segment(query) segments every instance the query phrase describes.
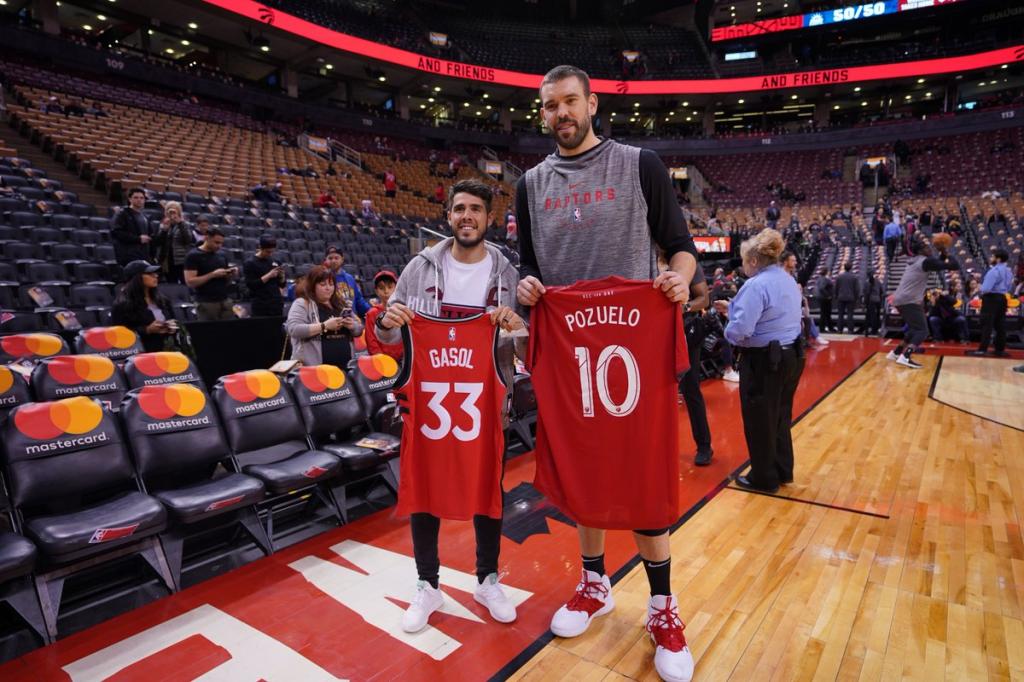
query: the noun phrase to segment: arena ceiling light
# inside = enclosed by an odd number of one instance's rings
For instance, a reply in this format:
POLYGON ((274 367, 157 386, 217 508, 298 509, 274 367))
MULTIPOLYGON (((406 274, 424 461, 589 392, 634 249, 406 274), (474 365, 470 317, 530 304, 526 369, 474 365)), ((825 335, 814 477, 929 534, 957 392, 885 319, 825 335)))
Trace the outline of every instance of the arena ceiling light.
POLYGON ((107 17, 106 16, 102 14, 98 14, 96 18, 100 21, 106 21, 107 19, 107 17))
POLYGON ((862 101, 861 104, 862 107, 868 106, 868 102, 866 101, 862 101))
POLYGON ((383 83, 384 82, 387 80, 385 75, 379 75, 377 79, 378 81, 383 83))
POLYGON ((325 68, 328 70, 333 70, 333 64, 329 63, 327 63, 326 65, 325 63, 325 68))
POLYGON ((429 97, 427 101, 430 103, 434 103, 435 102, 435 98, 431 97, 429 97))
POLYGON ((93 29, 93 27, 92 26, 88 24, 84 24, 82 27, 83 30, 88 31, 92 31, 93 29))
POLYGON ((738 104, 743 104, 745 103, 745 99, 741 98, 739 99, 738 100, 738 104))
POLYGON ((437 93, 441 92, 441 87, 439 86, 434 86, 433 90, 436 94, 437 93))
POLYGON ((181 45, 186 46, 190 46, 190 41, 186 40, 181 40, 181 45))
POLYGON ((924 84, 926 79, 922 78, 920 78, 916 80, 918 84, 924 84))
POLYGON ((189 29, 193 30, 197 30, 199 27, 197 23, 195 22, 189 22, 187 25, 189 29))

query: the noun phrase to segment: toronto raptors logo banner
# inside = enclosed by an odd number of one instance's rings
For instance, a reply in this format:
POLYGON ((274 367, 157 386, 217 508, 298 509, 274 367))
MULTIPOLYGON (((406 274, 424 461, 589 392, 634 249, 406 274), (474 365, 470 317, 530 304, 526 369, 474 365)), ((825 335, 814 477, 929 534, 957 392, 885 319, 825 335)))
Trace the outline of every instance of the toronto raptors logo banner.
POLYGON ((587 526, 605 529, 652 529, 672 525, 679 517, 679 474, 677 380, 689 367, 680 307, 669 300, 649 282, 610 277, 561 287, 549 287, 531 315, 529 363, 538 406, 535 486, 572 520, 587 526))
POLYGON ((457 321, 430 317, 420 313, 403 330, 406 359, 394 389, 403 413, 401 472, 396 515, 402 516, 417 512, 426 512, 445 519, 468 520, 478 514, 500 519, 502 511, 501 478, 504 439, 501 412, 506 392, 495 358, 498 329, 485 313, 457 321))

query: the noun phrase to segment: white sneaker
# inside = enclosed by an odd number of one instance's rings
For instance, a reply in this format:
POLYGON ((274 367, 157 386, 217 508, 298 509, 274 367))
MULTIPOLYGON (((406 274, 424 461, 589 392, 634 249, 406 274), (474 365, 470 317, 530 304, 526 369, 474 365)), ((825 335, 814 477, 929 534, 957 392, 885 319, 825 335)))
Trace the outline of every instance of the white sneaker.
POLYGON ((694 669, 694 662, 683 633, 684 625, 678 615, 678 602, 673 596, 655 595, 650 598, 648 609, 648 616, 646 628, 656 646, 654 661, 656 670, 660 678, 667 682, 690 682, 694 669))
POLYGON ((517 616, 515 607, 508 599, 501 587, 499 581, 501 576, 496 573, 492 573, 485 578, 483 583, 478 586, 474 593, 474 599, 487 608, 492 618, 501 623, 509 623, 515 621, 517 616))
POLYGON ((730 368, 723 374, 722 379, 729 382, 737 383, 740 381, 740 377, 738 373, 735 369, 730 368))
POLYGON ((435 589, 428 583, 420 580, 417 584, 417 591, 412 602, 403 615, 401 625, 402 629, 408 633, 418 632, 426 627, 431 614, 442 606, 444 602, 443 595, 439 589, 435 589))
POLYGON ((614 607, 614 600, 610 591, 610 581, 607 575, 601 575, 583 568, 581 580, 577 586, 575 595, 553 615, 550 628, 555 635, 568 638, 577 636, 586 631, 593 618, 610 612, 614 607))
POLYGON ((887 354, 886 359, 890 361, 896 361, 902 356, 899 354, 897 354, 895 350, 892 350, 887 354))
POLYGON ((824 346, 828 346, 830 342, 829 341, 829 340, 819 335, 816 340, 819 345, 824 346))
POLYGON ((921 369, 922 365, 918 363, 911 358, 903 355, 900 355, 895 364, 912 369, 921 369))

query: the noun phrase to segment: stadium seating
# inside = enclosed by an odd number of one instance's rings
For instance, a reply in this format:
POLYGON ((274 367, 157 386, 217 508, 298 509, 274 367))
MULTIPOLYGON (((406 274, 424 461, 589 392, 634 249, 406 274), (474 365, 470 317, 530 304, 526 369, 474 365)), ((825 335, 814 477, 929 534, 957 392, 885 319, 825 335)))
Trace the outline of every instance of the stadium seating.
POLYGON ((82 354, 86 353, 100 355, 120 362, 143 351, 141 341, 135 332, 123 326, 112 326, 110 327, 96 327, 81 330, 77 335, 75 343, 77 353, 82 354))
POLYGON ((26 334, 12 334, 0 337, 0 363, 8 363, 13 361, 32 362, 44 358, 68 354, 69 350, 67 345, 61 337, 55 334, 45 333, 30 333, 26 334))
POLYGON ((31 401, 31 395, 28 383, 21 372, 6 365, 0 365, 0 424, 13 409, 20 405, 31 401))
POLYGON ((143 487, 165 506, 171 522, 161 538, 176 589, 180 589, 184 542, 200 528, 207 529, 209 520, 229 515, 234 523, 239 523, 266 554, 272 553, 271 543, 253 507, 264 498, 264 484, 259 478, 231 471, 230 452, 215 412, 204 390, 194 384, 172 383, 147 386, 133 390, 124 399, 121 416, 143 487), (217 473, 218 465, 224 466, 228 473, 217 473))
POLYGON ((0 531, 0 603, 5 603, 25 621, 44 643, 50 643, 52 639, 47 629, 44 617, 31 575, 37 562, 37 550, 31 541, 14 532, 0 531))
POLYGON ((153 537, 165 529, 168 515, 159 501, 140 491, 131 461, 112 412, 91 398, 80 396, 47 402, 28 403, 15 408, 4 425, 4 461, 6 478, 11 484, 10 501, 18 529, 40 549, 40 567, 37 573, 38 590, 49 636, 56 639, 63 584, 69 576, 94 563, 136 553, 146 560, 163 580, 169 590, 175 590, 163 552, 153 537))
POLYGON ((190 358, 179 352, 154 352, 138 354, 129 358, 124 365, 124 370, 130 390, 148 386, 162 385, 172 383, 185 383, 194 384, 205 392, 206 388, 197 368, 190 358))

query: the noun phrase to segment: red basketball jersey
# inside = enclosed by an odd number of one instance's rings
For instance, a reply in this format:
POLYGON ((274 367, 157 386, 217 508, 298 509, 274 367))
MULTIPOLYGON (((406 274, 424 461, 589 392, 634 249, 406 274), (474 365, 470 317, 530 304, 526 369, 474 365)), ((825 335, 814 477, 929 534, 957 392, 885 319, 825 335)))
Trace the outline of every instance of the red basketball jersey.
POLYGON ((680 307, 672 303, 649 282, 613 277, 549 288, 532 312, 529 360, 538 409, 535 486, 569 517, 586 526, 604 529, 655 529, 670 525, 678 519, 679 475, 677 377, 689 367, 680 307))
POLYGON ((502 413, 506 390, 498 369, 495 355, 498 329, 485 314, 459 320, 441 320, 418 314, 403 331, 406 359, 395 390, 403 415, 403 430, 397 515, 424 512, 446 519, 467 520, 478 514, 500 519, 502 513, 501 475, 504 444, 502 413))

